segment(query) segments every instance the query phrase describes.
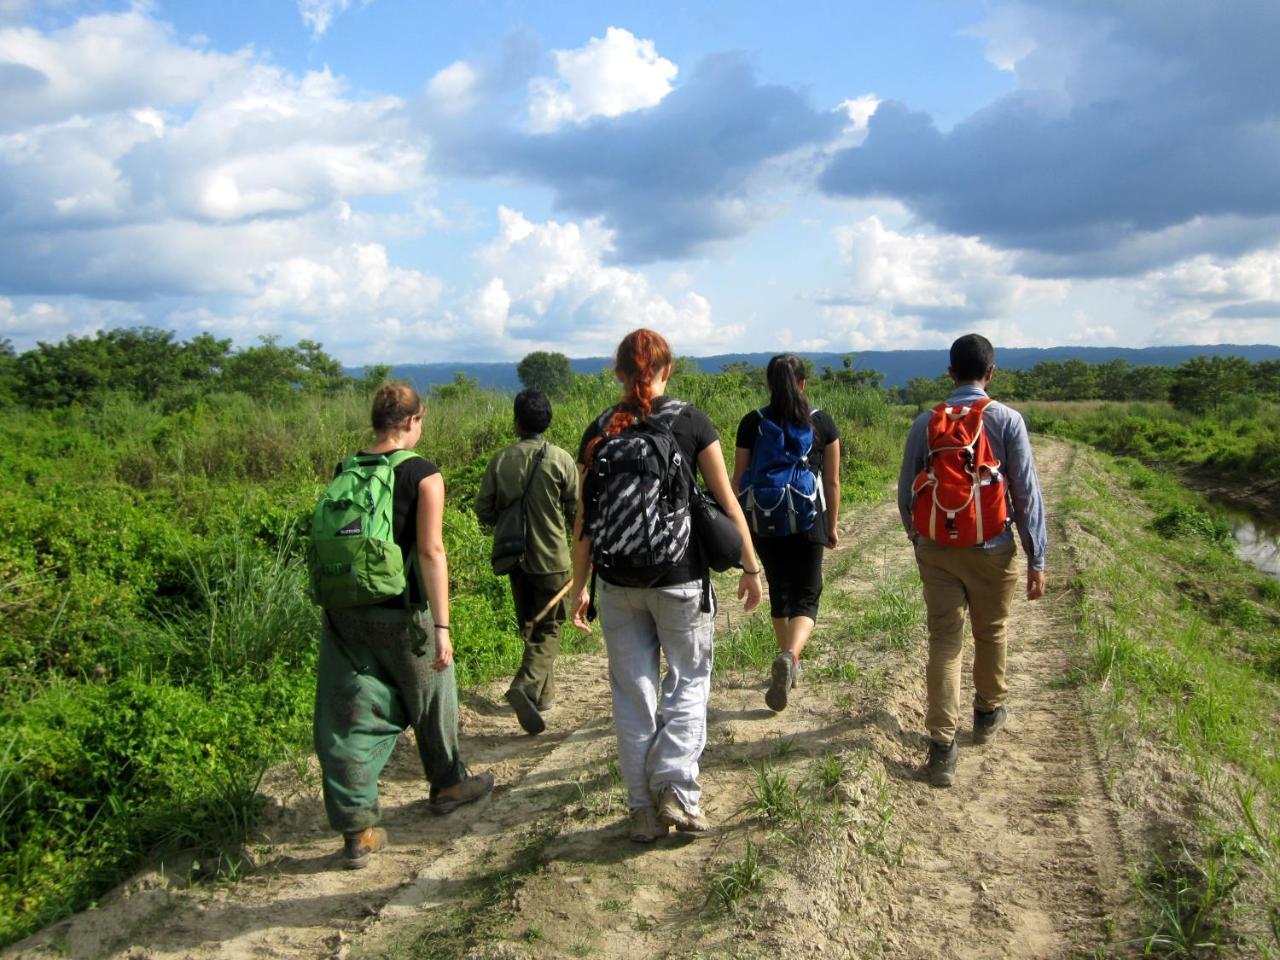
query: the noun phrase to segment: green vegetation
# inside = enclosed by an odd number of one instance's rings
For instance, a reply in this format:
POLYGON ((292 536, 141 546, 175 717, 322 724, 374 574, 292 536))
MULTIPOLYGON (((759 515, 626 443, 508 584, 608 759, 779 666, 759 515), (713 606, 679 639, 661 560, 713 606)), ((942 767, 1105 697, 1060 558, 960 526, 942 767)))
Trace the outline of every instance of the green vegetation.
POLYGON ((758 893, 765 887, 770 869, 762 860, 760 848, 748 840, 744 855, 714 873, 711 884, 711 896, 710 900, 720 909, 729 912, 736 911, 743 901, 758 893))
MULTIPOLYGON (((1166 404, 1138 403, 1119 405, 1062 405, 1018 404, 1033 431, 1058 435, 1083 442, 1109 453, 1127 456, 1152 464, 1162 464, 1224 476, 1237 475, 1247 480, 1280 473, 1280 407, 1274 402, 1265 402, 1252 395, 1244 395, 1210 413, 1196 414, 1178 410, 1166 404)), ((1146 475, 1136 473, 1130 482, 1140 485, 1150 481, 1146 475)))
POLYGON ((1280 950, 1280 833, 1275 827, 1280 801, 1280 759, 1274 735, 1280 712, 1275 666, 1280 656, 1280 608, 1264 577, 1237 560, 1198 497, 1165 474, 1156 473, 1131 460, 1104 461, 1079 457, 1071 495, 1059 505, 1077 531, 1080 654, 1079 679, 1087 683, 1109 774, 1121 799, 1138 804, 1156 780, 1173 805, 1159 804, 1158 837, 1150 866, 1135 878, 1146 912, 1143 940, 1150 955, 1197 957, 1233 943, 1259 952, 1280 950), (1194 811, 1190 820, 1172 810, 1194 811))
MULTIPOLYGON (((91 902, 155 852, 194 848, 211 873, 235 873, 239 845, 251 833, 258 805, 254 790, 266 768, 308 751, 317 614, 307 601, 302 559, 310 510, 339 460, 368 441, 368 391, 373 383, 351 383, 315 343, 284 347, 272 340, 236 353, 207 337, 180 344, 158 331, 115 331, 15 355, 6 343, 0 351, 0 406, 0 427, 0 683, 0 944, 9 943, 91 902)), ((511 400, 462 377, 431 392, 421 450, 443 468, 448 494, 445 529, 460 683, 476 684, 515 670, 521 652, 506 584, 489 572, 489 539, 469 509, 489 457, 511 438, 511 400)), ((887 406, 878 392, 815 382, 814 399, 834 415, 844 437, 845 496, 850 500, 878 498, 893 475, 906 412, 887 406)), ((738 418, 765 400, 754 374, 706 375, 679 373, 670 389, 706 410, 721 432, 728 460, 738 418)), ((550 439, 574 452, 585 424, 618 397, 617 384, 606 374, 575 378, 557 401, 550 439)), ((584 648, 570 630, 565 650, 584 648)))

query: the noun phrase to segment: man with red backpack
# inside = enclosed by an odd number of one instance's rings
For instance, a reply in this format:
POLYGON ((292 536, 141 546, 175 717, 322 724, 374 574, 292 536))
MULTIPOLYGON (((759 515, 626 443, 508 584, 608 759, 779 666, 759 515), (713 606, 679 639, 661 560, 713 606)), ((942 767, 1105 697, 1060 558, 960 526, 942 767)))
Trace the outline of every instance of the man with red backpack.
POLYGON ((926 723, 930 741, 926 769, 931 785, 948 788, 953 782, 958 752, 955 736, 960 717, 959 696, 965 610, 969 612, 975 647, 973 671, 974 701, 973 743, 987 744, 1007 721, 1006 640, 1007 624, 1019 577, 1012 528, 1015 524, 1027 559, 1026 598, 1033 601, 1044 595, 1047 534, 1043 500, 1025 423, 1021 415, 986 395, 995 370, 994 348, 984 336, 969 333, 951 344, 949 371, 956 387, 946 401, 917 417, 908 434, 898 485, 899 512, 915 550, 927 612, 929 640, 926 723))

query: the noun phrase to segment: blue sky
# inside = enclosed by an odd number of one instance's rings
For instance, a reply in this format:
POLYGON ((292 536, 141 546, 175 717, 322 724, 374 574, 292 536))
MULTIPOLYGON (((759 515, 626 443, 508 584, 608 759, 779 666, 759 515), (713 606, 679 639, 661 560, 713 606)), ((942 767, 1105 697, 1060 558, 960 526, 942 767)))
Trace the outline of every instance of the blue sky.
POLYGON ((406 0, 235 0, 140 3, 0 0, 0 335, 19 348, 113 326, 149 324, 186 336, 207 331, 245 345, 264 335, 316 339, 348 363, 513 359, 537 348, 600 356, 635 325, 656 326, 686 355, 785 348, 846 351, 941 346, 973 329, 1009 346, 1280 342, 1280 9, 1270 0, 948 2, 808 3, 410 2, 406 0))

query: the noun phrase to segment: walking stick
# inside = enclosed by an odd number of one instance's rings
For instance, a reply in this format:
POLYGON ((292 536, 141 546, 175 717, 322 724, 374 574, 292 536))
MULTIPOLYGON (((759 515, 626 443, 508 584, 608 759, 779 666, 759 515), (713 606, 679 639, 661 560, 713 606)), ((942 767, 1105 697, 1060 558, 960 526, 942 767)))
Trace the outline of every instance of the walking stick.
POLYGON ((565 584, 556 594, 538 613, 530 622, 525 632, 524 640, 528 640, 537 624, 564 598, 572 585, 572 579, 565 584))

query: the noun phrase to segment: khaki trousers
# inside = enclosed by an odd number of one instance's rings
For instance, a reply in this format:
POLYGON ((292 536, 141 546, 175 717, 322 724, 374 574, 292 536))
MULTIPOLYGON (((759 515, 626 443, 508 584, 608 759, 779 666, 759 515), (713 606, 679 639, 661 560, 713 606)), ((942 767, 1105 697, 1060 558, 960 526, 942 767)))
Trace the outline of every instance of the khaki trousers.
POLYGON ((959 720, 959 701, 965 614, 967 607, 974 637, 973 685, 975 710, 990 711, 1003 704, 1007 695, 1006 670, 1006 638, 1008 618, 1017 583, 1016 550, 1013 542, 992 549, 943 547, 921 537, 915 548, 927 612, 929 649, 926 673, 927 701, 925 724, 931 739, 944 745, 953 742, 959 720))

